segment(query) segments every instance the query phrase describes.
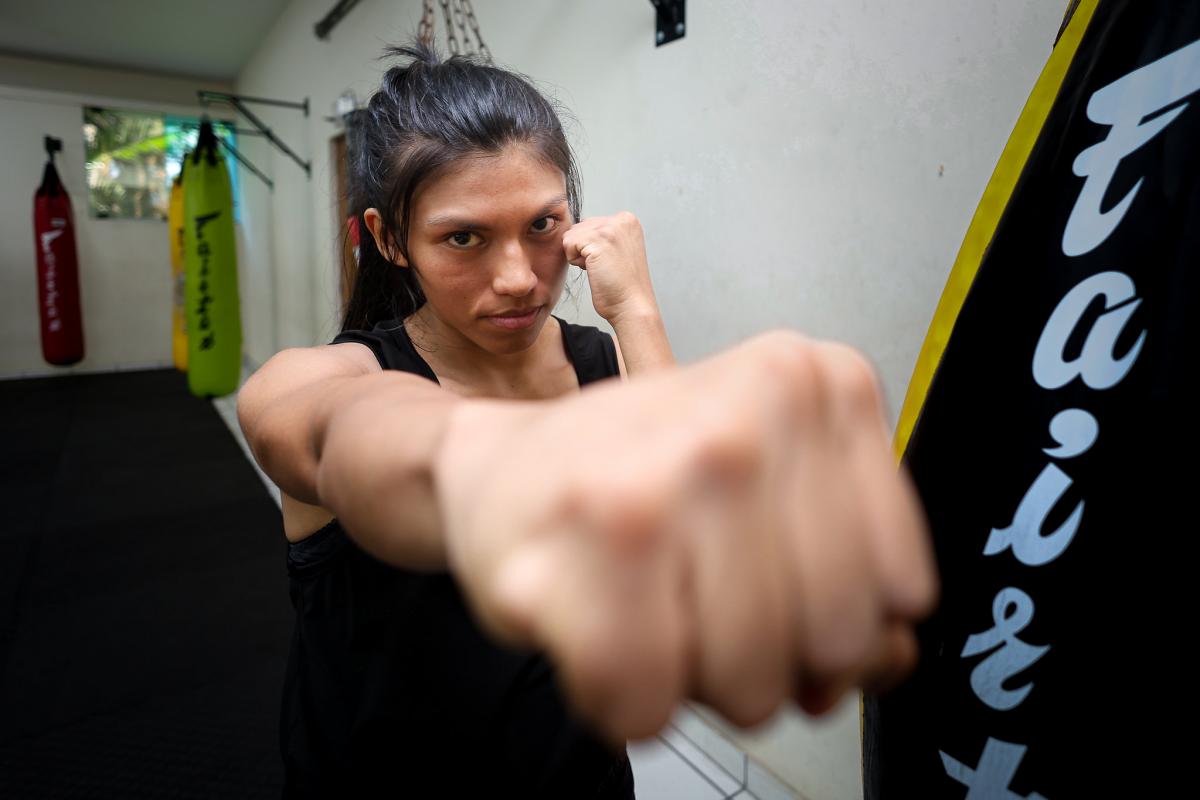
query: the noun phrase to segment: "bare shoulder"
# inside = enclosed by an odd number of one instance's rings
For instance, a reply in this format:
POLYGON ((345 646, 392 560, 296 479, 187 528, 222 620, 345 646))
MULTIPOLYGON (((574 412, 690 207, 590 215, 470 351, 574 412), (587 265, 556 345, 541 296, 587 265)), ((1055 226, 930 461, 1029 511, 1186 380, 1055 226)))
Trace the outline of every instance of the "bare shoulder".
POLYGON ((373 353, 366 345, 355 343, 340 343, 306 348, 291 348, 280 351, 259 368, 247 381, 238 394, 238 412, 244 428, 247 420, 254 418, 259 410, 276 398, 321 381, 334 378, 355 377, 382 371, 373 353))
POLYGON ((372 350, 366 345, 356 342, 345 342, 305 348, 292 348, 284 350, 274 356, 264 367, 277 361, 279 369, 287 371, 299 370, 304 371, 315 370, 320 373, 348 374, 366 374, 380 371, 381 368, 372 350))

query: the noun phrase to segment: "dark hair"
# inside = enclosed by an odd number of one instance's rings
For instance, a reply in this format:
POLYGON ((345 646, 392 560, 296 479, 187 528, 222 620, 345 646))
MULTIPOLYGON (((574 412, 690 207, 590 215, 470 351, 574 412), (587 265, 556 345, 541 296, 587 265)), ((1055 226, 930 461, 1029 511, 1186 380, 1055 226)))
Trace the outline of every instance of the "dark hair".
POLYGON ((409 227, 414 197, 422 184, 447 165, 466 156, 497 153, 510 144, 522 144, 564 173, 569 207, 574 222, 580 218, 579 174, 556 108, 525 76, 476 61, 472 56, 456 55, 442 62, 432 44, 418 43, 386 49, 385 56, 409 58, 409 63, 389 68, 365 109, 355 115, 350 146, 350 202, 360 230, 358 266, 342 321, 342 330, 369 329, 382 320, 405 318, 425 303, 408 250, 409 227), (381 254, 363 218, 365 210, 375 207, 383 217, 383 241, 391 243, 413 268, 398 268, 381 254))

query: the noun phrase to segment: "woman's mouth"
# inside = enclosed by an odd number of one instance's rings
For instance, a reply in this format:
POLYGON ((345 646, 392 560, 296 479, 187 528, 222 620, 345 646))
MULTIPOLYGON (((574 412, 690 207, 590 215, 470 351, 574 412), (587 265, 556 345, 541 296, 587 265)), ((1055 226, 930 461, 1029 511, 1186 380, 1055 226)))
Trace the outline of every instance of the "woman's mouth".
POLYGON ((532 309, 522 310, 513 310, 490 316, 484 318, 498 327, 508 330, 515 330, 527 328, 533 324, 544 306, 538 306, 532 309))

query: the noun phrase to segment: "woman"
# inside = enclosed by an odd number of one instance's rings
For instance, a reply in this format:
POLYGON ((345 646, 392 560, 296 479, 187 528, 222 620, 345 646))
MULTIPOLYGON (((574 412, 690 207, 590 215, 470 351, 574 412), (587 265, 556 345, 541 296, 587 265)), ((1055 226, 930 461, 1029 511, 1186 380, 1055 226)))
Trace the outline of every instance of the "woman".
POLYGON ((281 735, 291 795, 435 792, 440 796, 633 797, 623 741, 657 732, 681 698, 700 698, 742 725, 762 721, 790 696, 818 713, 850 687, 901 672, 915 657, 911 622, 929 610, 936 585, 913 492, 892 465, 874 374, 856 352, 782 332, 769 333, 686 369, 675 368, 651 286, 640 228, 632 214, 580 220, 576 169, 553 107, 521 76, 415 46, 394 51, 411 62, 388 70, 365 115, 356 207, 364 225, 359 273, 342 332, 330 346, 282 351, 253 376, 239 395, 239 417, 255 457, 282 490, 296 628, 287 675, 281 735), (595 310, 617 331, 615 337, 553 317, 570 263, 585 269, 595 310))

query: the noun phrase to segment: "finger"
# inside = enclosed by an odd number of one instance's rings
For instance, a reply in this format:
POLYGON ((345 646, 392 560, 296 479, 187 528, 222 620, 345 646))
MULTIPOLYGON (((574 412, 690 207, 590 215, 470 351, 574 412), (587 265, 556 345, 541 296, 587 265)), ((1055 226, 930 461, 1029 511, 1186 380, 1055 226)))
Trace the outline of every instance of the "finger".
POLYGON ((845 432, 839 428, 840 386, 821 349, 812 342, 792 335, 772 335, 760 343, 775 391, 763 391, 772 408, 781 465, 777 475, 779 530, 786 544, 784 563, 790 572, 789 594, 795 645, 795 664, 808 672, 834 679, 860 669, 875 641, 881 622, 875 575, 864 543, 863 521, 856 503, 857 487, 853 485, 844 444, 845 432))
POLYGON ((860 683, 865 691, 877 694, 889 691, 903 681, 916 667, 919 656, 919 649, 916 637, 908 623, 893 621, 887 625, 876 656, 865 672, 860 683))
POLYGON ((727 446, 710 452, 704 465, 705 479, 698 482, 684 521, 684 536, 691 566, 691 592, 698 638, 693 656, 696 665, 692 695, 740 726, 747 727, 764 722, 790 694, 794 647, 787 604, 786 571, 781 568, 781 538, 770 527, 768 485, 764 480, 761 434, 748 426, 728 437, 727 446))
POLYGON ((558 536, 529 546, 531 552, 522 554, 507 579, 515 583, 523 571, 537 588, 519 600, 532 642, 551 656, 566 694, 576 709, 615 740, 650 737, 666 724, 684 686, 681 610, 677 590, 678 582, 665 556, 643 548, 636 553, 618 552, 598 541, 598 537, 583 534, 558 536))
POLYGON ((564 256, 568 263, 574 264, 579 256, 579 247, 582 242, 582 238, 580 234, 580 223, 577 223, 563 233, 562 244, 564 252, 564 256))
POLYGON ((930 613, 937 599, 937 572, 924 513, 905 470, 896 466, 886 422, 883 418, 882 404, 878 403, 853 423, 851 457, 862 493, 862 508, 871 556, 879 582, 884 615, 917 620, 930 613))
POLYGON ((886 692, 898 685, 915 667, 917 656, 917 645, 915 637, 907 624, 891 623, 886 626, 875 646, 873 654, 862 670, 837 676, 830 676, 807 672, 797 678, 794 699, 805 712, 817 716, 827 713, 839 704, 848 692, 857 687, 873 694, 886 692))
POLYGON ((835 373, 834 383, 840 385, 840 398, 835 407, 836 424, 842 432, 856 485, 862 487, 859 500, 865 527, 866 542, 878 581, 885 616, 896 615, 914 619, 925 616, 932 609, 937 593, 937 577, 923 514, 907 476, 896 468, 884 414, 881 392, 873 369, 858 352, 842 345, 823 343, 822 348, 829 359, 828 369, 835 373))
POLYGON ((595 249, 595 245, 590 242, 580 245, 576 250, 576 254, 573 258, 568 255, 568 262, 586 271, 587 267, 587 259, 595 249))
POLYGON ((936 604, 938 592, 938 576, 924 513, 905 470, 896 466, 885 434, 872 436, 864 430, 855 459, 863 481, 875 487, 870 496, 864 498, 864 513, 870 520, 868 526, 875 569, 880 581, 885 614, 916 620, 929 615, 936 604))
POLYGON ((816 405, 823 411, 798 428, 785 481, 793 500, 783 510, 792 549, 790 561, 795 575, 794 593, 799 645, 798 660, 808 670, 831 679, 855 674, 869 656, 879 634, 881 616, 877 580, 867 544, 866 524, 860 502, 863 489, 857 485, 845 443, 846 435, 838 420, 842 401, 836 377, 820 367, 812 374, 813 390, 822 396, 816 405))
POLYGON ((806 713, 813 716, 822 716, 833 710, 840 702, 852 685, 848 680, 840 679, 818 678, 814 675, 805 675, 797 680, 794 695, 795 703, 806 713))
POLYGON ((594 239, 594 224, 591 218, 577 222, 564 232, 562 240, 565 257, 568 263, 586 269, 585 255, 581 250, 594 239))

